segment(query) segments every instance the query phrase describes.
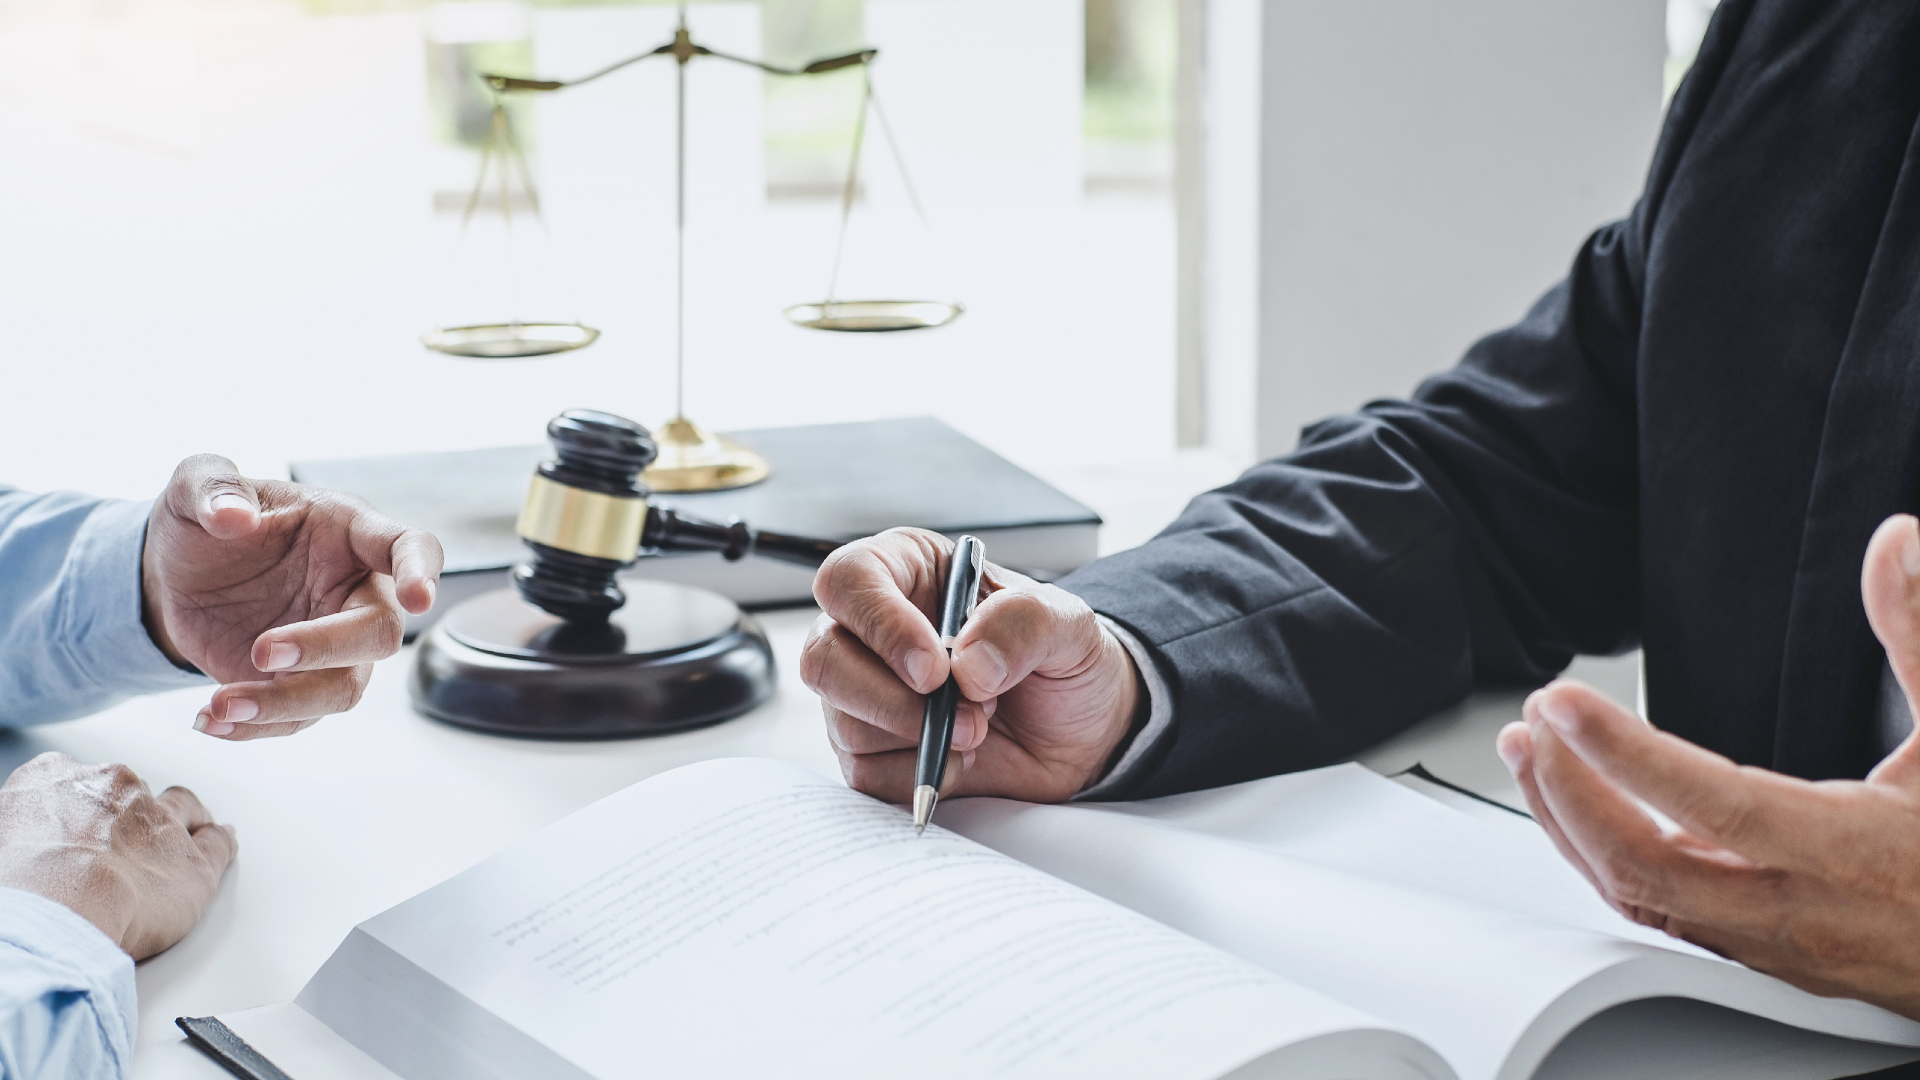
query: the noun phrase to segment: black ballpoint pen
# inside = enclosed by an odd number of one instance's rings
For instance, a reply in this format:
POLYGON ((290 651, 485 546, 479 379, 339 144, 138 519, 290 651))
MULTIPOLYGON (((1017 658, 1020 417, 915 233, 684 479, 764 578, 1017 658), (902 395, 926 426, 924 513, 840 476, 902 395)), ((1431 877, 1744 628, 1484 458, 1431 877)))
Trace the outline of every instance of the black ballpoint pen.
MULTIPOLYGON (((951 673, 943 684, 926 698, 916 765, 913 798, 913 815, 916 834, 923 833, 933 814, 951 748, 955 716, 960 697, 957 683, 951 673)), ((972 535, 961 535, 952 554, 937 629, 942 647, 952 656, 954 642, 969 619, 977 601, 984 568, 984 545, 972 535)))

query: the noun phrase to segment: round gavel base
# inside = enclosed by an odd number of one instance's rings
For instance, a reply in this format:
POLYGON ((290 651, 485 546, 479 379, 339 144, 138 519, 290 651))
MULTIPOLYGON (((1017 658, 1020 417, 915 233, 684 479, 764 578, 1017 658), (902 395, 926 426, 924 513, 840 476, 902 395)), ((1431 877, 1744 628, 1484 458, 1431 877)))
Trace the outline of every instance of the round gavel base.
POLYGON ((772 696, 775 683, 771 649, 758 623, 725 598, 704 589, 658 582, 627 581, 628 602, 603 626, 572 625, 527 603, 511 588, 483 594, 456 606, 422 638, 409 688, 414 704, 422 713, 452 724, 491 733, 540 738, 617 738, 665 733, 706 725, 744 714, 772 696))

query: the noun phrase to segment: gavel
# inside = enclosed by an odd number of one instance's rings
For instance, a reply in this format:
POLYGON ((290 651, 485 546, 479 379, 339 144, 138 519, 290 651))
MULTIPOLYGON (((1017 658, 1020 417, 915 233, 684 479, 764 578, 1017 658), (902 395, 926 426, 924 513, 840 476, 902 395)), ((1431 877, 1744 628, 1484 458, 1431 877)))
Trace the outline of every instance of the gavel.
POLYGON ((678 731, 742 715, 773 697, 776 685, 773 651, 759 622, 727 598, 710 590, 642 577, 619 584, 618 571, 665 551, 713 551, 732 561, 756 554, 816 568, 840 542, 759 531, 737 519, 720 525, 653 505, 641 474, 658 452, 648 430, 623 417, 591 410, 569 410, 550 422, 547 429, 555 453, 532 476, 516 529, 531 557, 512 571, 513 588, 480 593, 451 608, 420 641, 408 690, 417 708, 429 716, 484 732, 538 738, 614 738, 678 731), (626 589, 638 598, 630 608, 626 589))
POLYGON ((511 577, 521 597, 544 611, 574 623, 603 623, 627 602, 615 575, 641 558, 663 551, 714 551, 733 562, 752 554, 817 568, 842 542, 759 530, 736 518, 723 524, 701 520, 652 504, 641 474, 657 455, 657 446, 646 428, 621 416, 577 408, 562 413, 546 426, 556 456, 540 465, 532 478, 515 530, 531 551, 531 561, 516 566, 511 577))

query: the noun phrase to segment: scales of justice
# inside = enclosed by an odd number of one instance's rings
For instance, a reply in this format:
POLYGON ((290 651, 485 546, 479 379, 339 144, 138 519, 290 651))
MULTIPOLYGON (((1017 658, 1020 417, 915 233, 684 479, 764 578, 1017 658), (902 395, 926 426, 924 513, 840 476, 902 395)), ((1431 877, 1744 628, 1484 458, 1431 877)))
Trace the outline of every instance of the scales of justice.
MULTIPOLYGON (((673 40, 568 82, 489 74, 481 76, 495 96, 491 122, 482 150, 479 173, 463 218, 463 227, 477 209, 491 173, 498 187, 502 212, 510 216, 516 174, 536 215, 540 207, 528 165, 515 135, 504 97, 514 94, 548 94, 583 86, 654 57, 669 57, 676 63, 675 140, 675 415, 653 434, 660 454, 644 478, 654 490, 670 492, 714 491, 749 485, 769 476, 770 464, 753 449, 726 436, 713 433, 686 417, 684 406, 686 259, 687 65, 699 56, 751 67, 779 77, 807 77, 859 66, 863 75, 859 107, 855 117, 850 160, 841 195, 838 236, 825 299, 789 306, 784 315, 797 326, 832 332, 887 332, 935 328, 949 323, 965 310, 959 303, 928 300, 847 299, 836 296, 849 221, 859 193, 861 162, 868 114, 878 119, 911 203, 925 225, 925 217, 889 124, 874 91, 870 68, 879 51, 871 47, 790 69, 713 50, 695 41, 686 24, 686 5, 681 3, 673 40)), ((590 345, 600 337, 598 330, 576 324, 517 322, 446 328, 422 336, 426 347, 452 355, 488 359, 531 357, 569 351, 590 345)))
MULTIPOLYGON (((493 168, 504 212, 511 212, 511 173, 517 171, 536 214, 539 206, 502 95, 552 92, 586 84, 653 56, 670 56, 678 66, 676 102, 676 413, 656 434, 617 414, 570 409, 548 424, 553 455, 532 476, 515 528, 531 557, 512 572, 512 587, 476 596, 454 607, 422 638, 408 689, 418 710, 447 722, 490 733, 545 738, 615 738, 683 730, 739 716, 766 701, 776 688, 772 652, 756 620, 717 592, 665 582, 617 579, 618 571, 667 551, 711 551, 728 560, 763 556, 817 568, 840 541, 771 533, 737 520, 708 523, 653 504, 651 493, 723 490, 764 480, 771 466, 752 448, 692 423, 681 406, 684 383, 686 128, 686 64, 705 56, 796 78, 860 65, 865 76, 843 196, 832 276, 824 300, 788 307, 786 317, 799 326, 831 332, 879 332, 934 328, 960 315, 960 304, 936 301, 841 299, 836 293, 848 222, 857 195, 860 155, 869 111, 887 126, 871 87, 872 48, 788 69, 717 52, 692 40, 683 3, 672 42, 569 82, 485 74, 496 104, 467 218, 471 218, 493 168)), ((515 322, 443 329, 422 337, 428 347, 456 356, 492 359, 546 355, 589 346, 600 334, 580 324, 515 322)), ((889 129, 887 140, 916 211, 921 210, 889 129)))

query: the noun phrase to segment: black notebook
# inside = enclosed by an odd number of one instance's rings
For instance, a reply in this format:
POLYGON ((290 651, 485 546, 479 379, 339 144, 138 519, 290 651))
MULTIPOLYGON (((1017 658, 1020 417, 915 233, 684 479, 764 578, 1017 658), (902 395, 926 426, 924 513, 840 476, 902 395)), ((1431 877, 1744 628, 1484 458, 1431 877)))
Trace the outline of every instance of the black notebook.
MULTIPOLYGON (((760 451, 773 463, 770 479, 749 487, 714 493, 655 495, 656 504, 722 523, 736 515, 754 527, 793 534, 849 540, 899 526, 918 526, 951 535, 967 532, 981 537, 993 562, 1047 579, 1069 572, 1095 557, 1100 519, 1095 512, 937 419, 917 418, 729 432, 760 451)), ((445 547, 447 560, 437 612, 473 594, 505 585, 507 568, 527 556, 513 528, 532 472, 551 452, 544 444, 481 450, 298 462, 290 467, 294 481, 357 494, 391 516, 436 533, 445 547)), ((628 573, 709 588, 750 607, 810 602, 812 573, 806 568, 755 557, 728 564, 715 553, 646 556, 628 573)))

